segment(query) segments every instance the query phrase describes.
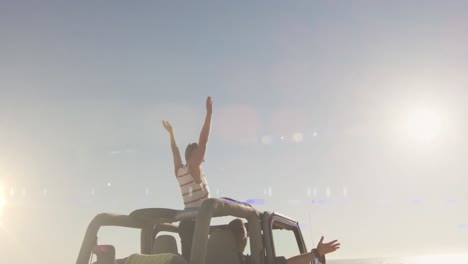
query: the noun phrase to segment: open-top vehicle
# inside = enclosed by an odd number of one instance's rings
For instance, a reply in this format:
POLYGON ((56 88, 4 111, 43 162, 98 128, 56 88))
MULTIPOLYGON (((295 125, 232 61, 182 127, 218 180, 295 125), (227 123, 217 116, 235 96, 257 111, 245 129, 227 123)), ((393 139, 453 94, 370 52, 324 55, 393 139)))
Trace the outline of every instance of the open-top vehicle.
POLYGON ((88 227, 77 259, 76 264, 89 264, 97 256, 96 264, 184 264, 242 264, 239 255, 233 235, 225 224, 215 225, 211 223, 213 218, 230 216, 244 219, 249 233, 250 255, 250 264, 277 264, 286 262, 285 256, 281 255, 285 246, 292 247, 298 254, 307 252, 298 222, 288 217, 277 213, 257 210, 248 204, 229 199, 219 198, 211 198, 206 200, 200 208, 194 209, 178 210, 163 208, 152 208, 135 210, 128 215, 102 214, 97 215, 91 222, 88 227), (113 245, 99 245, 99 235, 100 227, 113 226, 140 229, 140 251, 121 259, 115 257, 116 251, 113 245), (178 227, 176 224, 182 220, 196 219, 190 261, 183 258, 177 248, 178 227), (286 245, 283 240, 284 235, 275 235, 279 230, 291 238, 286 245))

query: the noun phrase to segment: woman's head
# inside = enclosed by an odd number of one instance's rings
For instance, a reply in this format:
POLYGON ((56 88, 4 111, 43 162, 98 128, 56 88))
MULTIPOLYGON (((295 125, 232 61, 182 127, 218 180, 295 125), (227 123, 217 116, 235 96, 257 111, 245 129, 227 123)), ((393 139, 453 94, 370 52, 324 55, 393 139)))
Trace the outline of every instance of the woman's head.
POLYGON ((185 153, 185 157, 187 163, 191 158, 194 150, 196 150, 198 147, 198 143, 190 143, 186 148, 185 153))

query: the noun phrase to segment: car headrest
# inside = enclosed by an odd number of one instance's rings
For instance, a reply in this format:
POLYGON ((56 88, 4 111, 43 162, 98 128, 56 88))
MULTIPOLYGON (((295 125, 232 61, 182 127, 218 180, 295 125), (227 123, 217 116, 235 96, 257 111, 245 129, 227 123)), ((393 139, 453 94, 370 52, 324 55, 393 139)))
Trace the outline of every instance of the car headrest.
POLYGON ((175 238, 171 235, 160 235, 158 236, 157 236, 154 242, 152 253, 154 254, 169 253, 178 254, 177 242, 176 242, 175 238))
POLYGON ((234 234, 229 230, 216 230, 212 232, 209 238, 207 248, 207 253, 206 260, 208 264, 220 264, 218 263, 227 264, 241 264, 240 254, 238 246, 235 240, 234 234))

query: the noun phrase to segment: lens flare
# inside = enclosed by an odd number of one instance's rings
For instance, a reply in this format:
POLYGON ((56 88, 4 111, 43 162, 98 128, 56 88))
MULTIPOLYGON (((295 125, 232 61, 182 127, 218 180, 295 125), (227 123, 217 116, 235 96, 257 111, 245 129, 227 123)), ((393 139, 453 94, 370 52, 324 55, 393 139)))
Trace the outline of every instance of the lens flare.
POLYGON ((409 114, 407 120, 407 131, 409 136, 422 143, 426 143, 434 141, 440 134, 442 127, 442 122, 441 117, 438 113, 427 108, 420 108, 415 110, 409 114))
POLYGON ((299 143, 303 141, 304 137, 303 133, 297 132, 292 135, 293 140, 295 143, 299 143))
POLYGON ((0 224, 2 221, 4 209, 6 206, 7 202, 5 196, 5 189, 3 185, 3 184, 0 183, 0 224))

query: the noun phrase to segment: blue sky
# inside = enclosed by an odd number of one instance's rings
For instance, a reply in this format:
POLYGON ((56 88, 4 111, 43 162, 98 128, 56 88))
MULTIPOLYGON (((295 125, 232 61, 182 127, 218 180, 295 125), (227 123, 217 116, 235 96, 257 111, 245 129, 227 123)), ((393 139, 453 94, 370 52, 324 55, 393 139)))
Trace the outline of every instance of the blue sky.
POLYGON ((53 263, 74 261, 86 226, 94 215, 103 211, 125 213, 140 207, 182 207, 176 182, 172 177, 172 164, 168 138, 161 125, 161 119, 172 121, 181 148, 198 138, 204 115, 204 100, 208 94, 214 98, 213 127, 205 169, 213 194, 243 199, 265 199, 259 209, 280 211, 302 222, 309 249, 321 235, 342 240, 343 247, 335 258, 458 253, 467 247, 467 161, 466 118, 467 114, 468 22, 465 15, 468 7, 464 1, 332 1, 251 1, 240 2, 214 1, 190 2, 66 1, 62 2, 12 1, 0 3, 0 132, 0 182, 6 205, 0 213, 2 225, 2 244, 20 262, 19 245, 37 247, 36 252, 53 263), (53 256, 47 253, 52 250, 43 240, 52 243, 69 243, 69 247, 53 256), (41 231, 30 226, 31 219, 45 226, 41 231), (310 204, 311 200, 334 201, 326 204, 310 204), (8 242, 14 237, 18 245, 8 242))

